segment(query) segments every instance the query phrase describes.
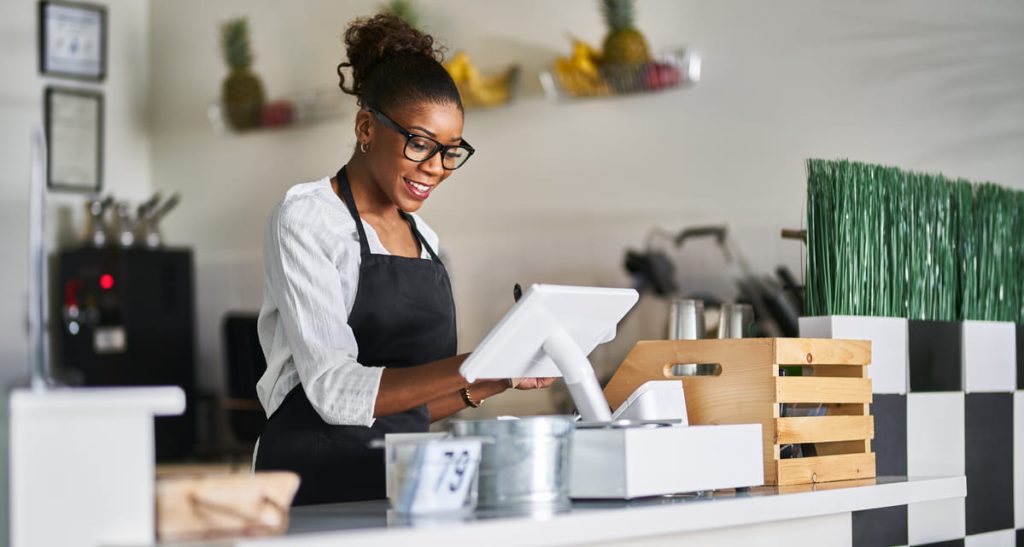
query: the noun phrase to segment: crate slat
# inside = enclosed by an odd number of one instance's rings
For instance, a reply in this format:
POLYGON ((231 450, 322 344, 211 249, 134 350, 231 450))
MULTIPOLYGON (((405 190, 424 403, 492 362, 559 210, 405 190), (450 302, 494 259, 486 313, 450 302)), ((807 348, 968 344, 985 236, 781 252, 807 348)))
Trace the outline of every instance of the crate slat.
POLYGON ((776 423, 777 437, 777 443, 782 444, 809 443, 842 441, 873 438, 874 434, 873 418, 869 416, 816 416, 814 417, 797 417, 779 418, 776 423))
POLYGON ((868 365, 871 361, 871 346, 869 341, 795 338, 775 338, 775 363, 781 365, 868 365))
POLYGON ((875 457, 873 453, 839 455, 788 459, 777 461, 777 482, 779 486, 817 482, 827 482, 836 480, 870 478, 876 475, 875 457))
POLYGON ((872 402, 871 383, 870 379, 858 378, 826 378, 804 377, 778 377, 776 381, 776 401, 782 403, 868 403, 872 402))

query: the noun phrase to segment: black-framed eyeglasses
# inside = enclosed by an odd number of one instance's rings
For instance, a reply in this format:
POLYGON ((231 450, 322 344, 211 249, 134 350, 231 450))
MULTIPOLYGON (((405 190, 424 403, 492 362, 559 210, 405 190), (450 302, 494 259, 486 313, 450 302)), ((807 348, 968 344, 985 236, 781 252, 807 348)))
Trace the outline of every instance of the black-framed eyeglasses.
POLYGON ((458 145, 446 145, 430 137, 411 133, 386 115, 372 107, 366 109, 385 125, 407 138, 404 148, 404 156, 411 161, 418 162, 427 161, 440 151, 442 155, 442 167, 446 170, 455 170, 462 166, 476 150, 463 138, 458 145))

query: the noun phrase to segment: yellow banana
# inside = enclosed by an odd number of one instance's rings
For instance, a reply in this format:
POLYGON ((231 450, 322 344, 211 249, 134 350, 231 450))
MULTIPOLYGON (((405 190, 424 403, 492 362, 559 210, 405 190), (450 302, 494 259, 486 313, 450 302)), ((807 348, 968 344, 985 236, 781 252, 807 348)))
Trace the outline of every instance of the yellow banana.
POLYGON ((600 54, 588 44, 578 39, 572 39, 572 56, 555 59, 555 72, 562 86, 573 96, 587 96, 604 95, 608 93, 609 89, 601 76, 597 66, 600 54))
POLYGON ((451 76, 453 80, 457 83, 466 79, 467 67, 471 66, 469 62, 468 55, 460 51, 455 54, 451 61, 444 64, 444 66, 451 76))
POLYGON ((483 76, 471 62, 468 55, 463 52, 457 52, 450 62, 444 65, 458 88, 465 106, 493 106, 501 104, 507 101, 509 97, 509 73, 493 76, 483 76))

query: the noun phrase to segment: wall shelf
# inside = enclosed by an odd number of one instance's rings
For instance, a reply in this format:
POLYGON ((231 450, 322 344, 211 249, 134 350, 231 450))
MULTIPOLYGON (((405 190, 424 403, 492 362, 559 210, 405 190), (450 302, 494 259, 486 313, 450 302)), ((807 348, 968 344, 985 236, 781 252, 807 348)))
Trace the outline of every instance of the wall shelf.
POLYGON ((577 64, 570 60, 561 59, 550 70, 542 71, 539 76, 545 95, 552 100, 570 100, 651 93, 693 85, 699 81, 701 70, 701 57, 689 47, 657 55, 649 62, 630 65, 611 66, 595 64, 591 61, 577 64))
POLYGON ((262 107, 260 124, 254 127, 242 129, 236 129, 231 126, 222 103, 218 99, 207 106, 207 117, 214 132, 218 134, 242 134, 256 131, 284 129, 313 125, 337 118, 348 112, 349 102, 341 91, 336 89, 320 89, 288 94, 268 101, 262 107))

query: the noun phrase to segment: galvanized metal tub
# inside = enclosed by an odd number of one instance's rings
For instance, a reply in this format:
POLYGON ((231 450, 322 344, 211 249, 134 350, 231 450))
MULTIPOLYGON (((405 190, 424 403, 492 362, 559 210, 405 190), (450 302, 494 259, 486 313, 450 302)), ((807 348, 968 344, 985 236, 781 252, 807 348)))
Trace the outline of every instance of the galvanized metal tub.
POLYGON ((512 420, 496 419, 469 421, 455 421, 449 424, 449 431, 456 436, 473 436, 494 440, 484 442, 478 476, 477 509, 514 509, 532 511, 559 511, 569 508, 569 458, 574 421, 571 416, 536 416, 512 420))

